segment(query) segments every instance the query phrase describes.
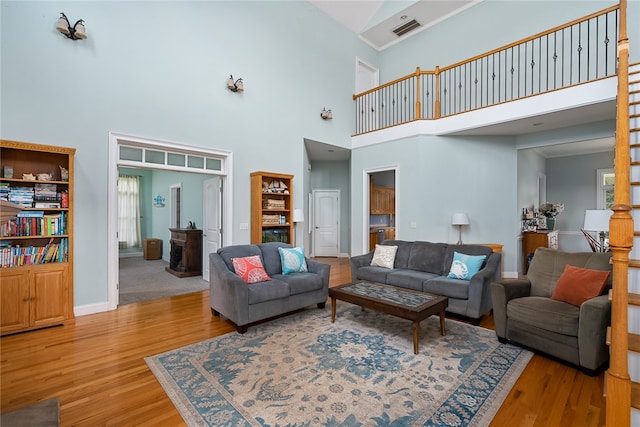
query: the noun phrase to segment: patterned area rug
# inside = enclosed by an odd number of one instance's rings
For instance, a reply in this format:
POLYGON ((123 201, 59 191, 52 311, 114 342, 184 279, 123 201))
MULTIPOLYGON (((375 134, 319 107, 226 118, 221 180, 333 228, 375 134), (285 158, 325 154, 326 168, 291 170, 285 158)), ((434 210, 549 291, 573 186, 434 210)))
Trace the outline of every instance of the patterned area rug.
POLYGON ((421 323, 420 354, 413 355, 412 326, 409 321, 339 302, 335 324, 330 323, 330 310, 311 309, 248 329, 244 336, 235 332, 145 359, 147 363, 188 425, 231 426, 479 426, 488 425, 533 354, 516 346, 499 343, 493 331, 446 319, 446 337, 439 334, 439 317, 433 316, 421 323))

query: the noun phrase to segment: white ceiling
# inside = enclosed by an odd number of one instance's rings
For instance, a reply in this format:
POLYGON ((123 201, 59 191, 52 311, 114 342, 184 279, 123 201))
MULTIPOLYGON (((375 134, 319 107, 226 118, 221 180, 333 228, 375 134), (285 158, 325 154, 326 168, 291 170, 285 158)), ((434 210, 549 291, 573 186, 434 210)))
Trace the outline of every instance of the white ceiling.
POLYGON ((376 49, 381 50, 442 21, 476 4, 483 0, 407 0, 403 1, 393 0, 309 0, 310 3, 357 35, 376 49), (393 33, 393 29, 408 22, 414 19, 420 23, 420 27, 400 37, 393 33))

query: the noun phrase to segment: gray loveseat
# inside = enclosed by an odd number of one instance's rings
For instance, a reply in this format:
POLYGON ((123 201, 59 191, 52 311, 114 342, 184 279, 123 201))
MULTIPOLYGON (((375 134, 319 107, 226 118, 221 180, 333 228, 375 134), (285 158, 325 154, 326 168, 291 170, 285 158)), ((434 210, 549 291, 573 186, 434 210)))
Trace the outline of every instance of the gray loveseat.
POLYGON ((210 304, 213 315, 222 315, 235 324, 239 333, 246 332, 248 324, 316 304, 318 308, 324 308, 328 294, 330 265, 305 258, 308 272, 299 272, 283 275, 281 260, 278 247, 291 247, 291 245, 276 242, 253 245, 238 245, 225 247, 210 255, 210 304), (235 273, 231 258, 239 258, 259 255, 263 265, 271 280, 248 284, 235 273))
POLYGON ((447 311, 465 316, 478 323, 481 317, 491 311, 490 283, 501 279, 501 253, 493 252, 490 247, 478 245, 460 245, 419 241, 385 240, 382 245, 398 246, 393 269, 370 265, 375 251, 350 258, 352 281, 364 280, 373 281, 426 292, 448 297, 449 301, 447 311), (447 277, 453 261, 454 252, 470 255, 483 255, 487 257, 481 269, 469 280, 452 279, 447 277))
POLYGON ((496 333, 501 342, 509 341, 550 355, 578 366, 587 374, 594 375, 609 360, 609 353, 606 343, 606 329, 610 322, 611 306, 606 294, 611 285, 611 276, 601 295, 583 302, 579 307, 566 302, 552 299, 555 287, 567 264, 586 269, 611 271, 610 259, 611 253, 582 252, 578 253, 564 252, 546 248, 537 248, 528 271, 526 279, 516 280, 508 280, 492 283, 492 295, 496 333))

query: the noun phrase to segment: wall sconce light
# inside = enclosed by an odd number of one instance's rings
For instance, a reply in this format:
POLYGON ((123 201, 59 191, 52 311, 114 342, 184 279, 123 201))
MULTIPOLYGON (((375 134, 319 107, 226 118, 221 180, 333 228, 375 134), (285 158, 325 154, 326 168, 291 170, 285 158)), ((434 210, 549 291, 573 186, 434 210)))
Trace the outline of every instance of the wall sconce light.
POLYGON ((330 109, 328 110, 324 108, 323 109, 320 114, 321 118, 325 120, 330 120, 333 118, 332 115, 332 110, 330 109))
POLYGON ((165 198, 158 194, 157 196, 153 198, 153 205, 156 207, 165 207, 165 198))
POLYGON ((243 92, 244 90, 242 77, 234 81, 233 77, 231 74, 228 80, 227 85, 228 89, 232 91, 233 92, 243 92))
POLYGON ((80 18, 71 28, 71 26, 65 14, 61 12, 61 15, 58 21, 56 28, 57 30, 68 38, 74 40, 83 39, 87 39, 86 30, 84 25, 84 21, 80 18))
POLYGON ((469 225, 469 219, 467 214, 465 213, 454 213, 452 216, 452 225, 457 226, 459 230, 459 238, 457 244, 458 245, 464 244, 463 243, 461 237, 461 232, 462 226, 467 225, 469 225))

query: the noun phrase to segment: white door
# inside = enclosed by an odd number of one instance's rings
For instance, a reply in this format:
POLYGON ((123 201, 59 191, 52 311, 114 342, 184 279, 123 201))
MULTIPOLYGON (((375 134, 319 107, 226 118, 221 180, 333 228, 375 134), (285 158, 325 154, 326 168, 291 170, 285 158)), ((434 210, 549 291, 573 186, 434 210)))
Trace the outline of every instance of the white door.
POLYGON ((220 246, 221 237, 221 208, 222 190, 220 177, 216 177, 204 181, 203 186, 203 246, 203 256, 202 277, 205 281, 209 282, 209 254, 218 250, 220 246))
POLYGON ((316 257, 337 257, 339 253, 338 245, 339 239, 339 197, 340 193, 339 190, 313 190, 313 243, 314 250, 312 254, 316 257))
MULTIPOLYGON (((378 69, 357 58, 356 71, 356 94, 358 94, 368 90, 379 86, 379 73, 378 69)), ((378 112, 376 111, 378 107, 378 98, 377 93, 372 93, 374 94, 367 95, 367 99, 363 106, 365 109, 365 114, 369 117, 362 117, 363 123, 367 123, 367 130, 378 128, 378 112)))

